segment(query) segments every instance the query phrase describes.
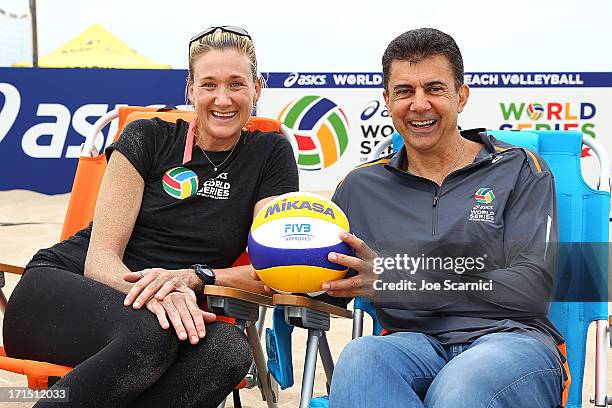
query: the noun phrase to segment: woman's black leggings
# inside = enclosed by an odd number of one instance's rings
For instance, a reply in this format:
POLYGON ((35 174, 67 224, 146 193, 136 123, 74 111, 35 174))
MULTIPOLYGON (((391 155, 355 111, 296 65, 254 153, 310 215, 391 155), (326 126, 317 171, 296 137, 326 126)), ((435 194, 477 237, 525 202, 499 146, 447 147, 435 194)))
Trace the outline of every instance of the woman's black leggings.
POLYGON ((244 377, 252 361, 251 350, 245 335, 237 327, 223 323, 208 324, 206 337, 196 345, 178 339, 173 329, 162 330, 155 315, 145 309, 137 310, 123 306, 124 294, 103 284, 65 270, 51 267, 35 267, 27 270, 10 298, 3 325, 4 346, 9 357, 43 361, 76 367, 53 386, 68 389, 70 403, 51 403, 39 401, 37 407, 216 407, 244 377))

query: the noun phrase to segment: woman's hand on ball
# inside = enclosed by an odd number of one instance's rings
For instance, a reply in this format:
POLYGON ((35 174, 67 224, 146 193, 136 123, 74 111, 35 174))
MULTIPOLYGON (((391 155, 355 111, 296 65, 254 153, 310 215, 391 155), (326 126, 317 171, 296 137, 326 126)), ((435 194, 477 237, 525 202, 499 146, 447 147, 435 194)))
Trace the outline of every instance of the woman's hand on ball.
POLYGON ((333 252, 329 253, 328 258, 330 261, 357 271, 358 275, 346 279, 342 279, 323 283, 322 287, 329 295, 337 297, 354 297, 361 296, 370 298, 374 297, 373 281, 377 278, 373 271, 374 259, 379 256, 360 239, 354 235, 344 232, 340 232, 340 239, 352 247, 355 251, 356 257, 333 252))

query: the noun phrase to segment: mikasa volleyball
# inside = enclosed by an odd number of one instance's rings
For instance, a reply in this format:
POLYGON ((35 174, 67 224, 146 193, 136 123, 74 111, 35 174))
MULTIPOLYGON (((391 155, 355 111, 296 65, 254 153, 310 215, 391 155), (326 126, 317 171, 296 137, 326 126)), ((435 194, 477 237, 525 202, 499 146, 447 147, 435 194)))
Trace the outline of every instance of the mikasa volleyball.
POLYGON ((278 291, 292 293, 296 292, 313 294, 321 291, 322 283, 343 278, 347 272, 347 268, 329 261, 328 254, 332 252, 354 255, 352 247, 340 240, 339 235, 341 231, 350 232, 348 219, 341 209, 328 199, 312 193, 296 192, 282 195, 268 203, 255 217, 248 238, 248 251, 251 262, 259 277, 267 286, 278 291))

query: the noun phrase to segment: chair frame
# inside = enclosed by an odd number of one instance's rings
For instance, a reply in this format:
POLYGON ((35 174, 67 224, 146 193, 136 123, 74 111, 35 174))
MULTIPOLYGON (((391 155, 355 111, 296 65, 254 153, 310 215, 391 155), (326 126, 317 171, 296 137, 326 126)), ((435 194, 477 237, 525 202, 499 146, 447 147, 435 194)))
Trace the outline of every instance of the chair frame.
MULTIPOLYGON (((211 312, 236 319, 236 325, 245 331, 253 350, 254 361, 247 374, 245 388, 249 389, 258 386, 269 408, 277 407, 279 394, 270 374, 267 369, 264 353, 261 344, 261 335, 263 331, 263 325, 266 313, 266 308, 274 306, 271 297, 233 288, 218 286, 205 286, 204 291, 208 308, 211 312)), ((221 408, 225 405, 225 401, 218 407, 221 408)))
MULTIPOLYGON (((96 142, 103 128, 111 122, 119 117, 119 110, 122 108, 117 108, 108 112, 99 118, 92 126, 81 148, 81 157, 90 157, 97 156, 99 153, 95 145, 96 142)), ((299 153, 297 142, 293 134, 287 126, 280 122, 280 129, 281 133, 290 143, 292 147, 295 159, 297 160, 299 153)))
POLYGON ((317 350, 320 356, 326 376, 328 392, 331 384, 334 368, 333 360, 325 332, 330 329, 330 317, 345 318, 351 319, 354 315, 351 311, 306 297, 298 295, 276 294, 272 296, 274 306, 284 306, 284 321, 291 326, 303 328, 308 330, 308 336, 301 391, 299 408, 309 408, 313 392, 317 358, 317 350))

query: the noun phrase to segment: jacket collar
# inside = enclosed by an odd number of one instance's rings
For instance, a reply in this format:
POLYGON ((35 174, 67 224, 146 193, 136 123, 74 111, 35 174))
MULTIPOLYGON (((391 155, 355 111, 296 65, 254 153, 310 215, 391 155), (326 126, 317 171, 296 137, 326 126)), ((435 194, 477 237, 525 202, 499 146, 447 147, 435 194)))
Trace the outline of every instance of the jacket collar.
MULTIPOLYGON (((495 148, 491 139, 493 137, 488 134, 485 128, 474 128, 476 129, 461 130, 460 132, 461 136, 471 141, 482 144, 484 146, 475 157, 474 163, 487 159, 496 154, 495 148)), ((405 145, 402 145, 401 149, 395 153, 393 155, 385 167, 390 170, 396 173, 408 174, 403 169, 407 168, 406 164, 407 158, 405 145)))

